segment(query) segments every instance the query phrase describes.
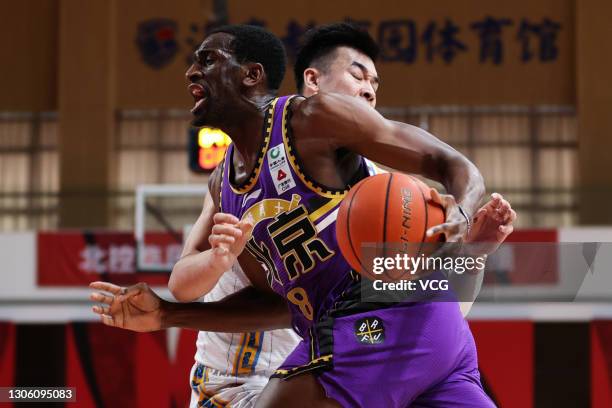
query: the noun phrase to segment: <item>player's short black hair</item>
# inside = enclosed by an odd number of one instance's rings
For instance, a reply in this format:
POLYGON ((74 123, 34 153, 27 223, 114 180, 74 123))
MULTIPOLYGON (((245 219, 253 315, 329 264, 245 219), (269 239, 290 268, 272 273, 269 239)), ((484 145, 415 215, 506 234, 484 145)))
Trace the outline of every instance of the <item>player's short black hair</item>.
POLYGON ((266 74, 269 88, 274 91, 278 90, 284 77, 286 70, 286 54, 282 42, 273 34, 262 27, 250 25, 226 25, 214 29, 208 34, 219 33, 227 33, 234 37, 231 44, 238 63, 254 62, 262 65, 266 74))
POLYGON ((298 92, 302 92, 303 84, 304 86, 303 74, 306 69, 314 64, 318 64, 319 69, 326 69, 329 62, 326 58, 332 55, 332 53, 338 46, 345 46, 353 48, 361 52, 371 58, 373 62, 377 61, 380 50, 377 44, 367 31, 355 24, 344 22, 342 23, 334 23, 313 28, 304 35, 302 46, 297 55, 294 67, 294 75, 298 92))

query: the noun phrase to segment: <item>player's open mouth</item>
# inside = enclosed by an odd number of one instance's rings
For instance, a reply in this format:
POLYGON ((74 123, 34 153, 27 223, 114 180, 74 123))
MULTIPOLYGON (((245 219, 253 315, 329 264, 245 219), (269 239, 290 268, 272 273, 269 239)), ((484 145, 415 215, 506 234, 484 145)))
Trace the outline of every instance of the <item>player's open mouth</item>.
POLYGON ((204 88, 201 84, 191 83, 188 87, 188 89, 194 99, 195 104, 191 110, 191 113, 195 114, 196 112, 200 111, 204 104, 206 100, 206 93, 204 88))

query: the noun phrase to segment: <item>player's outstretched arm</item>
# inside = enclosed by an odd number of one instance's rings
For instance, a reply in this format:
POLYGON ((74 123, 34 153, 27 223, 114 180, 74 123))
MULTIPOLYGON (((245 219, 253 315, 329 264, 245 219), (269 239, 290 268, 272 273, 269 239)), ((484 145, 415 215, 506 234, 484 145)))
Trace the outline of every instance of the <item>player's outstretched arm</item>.
POLYGON ((122 287, 105 282, 93 282, 89 286, 97 291, 90 294, 90 299, 100 304, 93 306, 93 312, 100 316, 101 321, 106 325, 139 332, 148 332, 173 327, 222 332, 239 332, 285 328, 290 327, 291 323, 290 315, 285 300, 270 292, 258 290, 253 287, 248 287, 227 297, 220 301, 203 303, 196 302, 188 303, 174 303, 161 299, 144 282, 128 287, 122 287))
POLYGON ((485 191, 482 176, 476 167, 464 156, 426 131, 414 126, 388 120, 362 100, 344 95, 320 93, 303 101, 296 109, 291 124, 295 133, 315 138, 328 149, 347 148, 380 163, 407 173, 419 174, 442 183, 453 197, 442 195, 441 200, 447 211, 446 224, 431 233, 445 232, 448 240, 456 240, 466 232, 467 220, 457 207, 454 198, 470 219, 474 214, 485 191))
POLYGON ((218 169, 209 178, 209 190, 206 195, 201 213, 186 240, 181 257, 172 270, 168 286, 174 297, 181 302, 187 302, 195 300, 209 292, 216 284, 223 273, 229 270, 244 247, 252 226, 249 222, 241 222, 231 215, 217 212, 218 206, 217 199, 221 173, 218 169))

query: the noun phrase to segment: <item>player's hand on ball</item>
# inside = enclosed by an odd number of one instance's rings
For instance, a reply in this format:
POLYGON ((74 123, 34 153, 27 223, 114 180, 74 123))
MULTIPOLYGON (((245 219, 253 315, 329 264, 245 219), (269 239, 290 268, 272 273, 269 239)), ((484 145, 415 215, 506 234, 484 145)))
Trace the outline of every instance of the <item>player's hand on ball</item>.
POLYGON ((216 264, 224 270, 230 269, 237 257, 243 251, 246 244, 250 238, 254 223, 251 218, 241 221, 236 217, 230 214, 224 213, 216 213, 213 218, 214 223, 211 234, 209 238, 216 264))
POLYGON ((428 237, 438 234, 443 234, 446 242, 459 242, 467 231, 467 220, 461 212, 457 203, 452 195, 445 194, 441 194, 436 190, 432 188, 431 191, 431 196, 432 200, 443 207, 445 212, 445 222, 442 224, 434 226, 428 229, 426 233, 428 237))
POLYGON ((502 195, 497 193, 493 193, 490 200, 475 213, 471 230, 466 236, 465 242, 470 243, 479 254, 490 254, 496 250, 499 246, 513 231, 513 222, 517 219, 517 214, 511 207, 508 201, 504 199, 502 195))
POLYGON ((99 315, 105 325, 126 329, 138 332, 148 332, 162 329, 162 314, 161 305, 164 301, 151 290, 147 284, 141 283, 125 288, 106 282, 91 282, 90 287, 102 292, 92 292, 89 299, 100 304, 92 307, 93 312, 99 315))

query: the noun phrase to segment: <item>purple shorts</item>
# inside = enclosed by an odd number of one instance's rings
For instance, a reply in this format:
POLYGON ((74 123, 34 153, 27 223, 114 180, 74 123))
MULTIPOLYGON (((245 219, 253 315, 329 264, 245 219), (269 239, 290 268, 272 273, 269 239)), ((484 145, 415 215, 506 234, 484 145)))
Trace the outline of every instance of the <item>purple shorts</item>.
POLYGON ((476 407, 494 407, 494 404, 484 391, 480 382, 475 344, 470 330, 456 302, 422 302, 401 305, 343 316, 329 317, 316 324, 277 371, 274 377, 287 379, 305 372, 313 372, 329 397, 334 399, 346 407, 476 407))

